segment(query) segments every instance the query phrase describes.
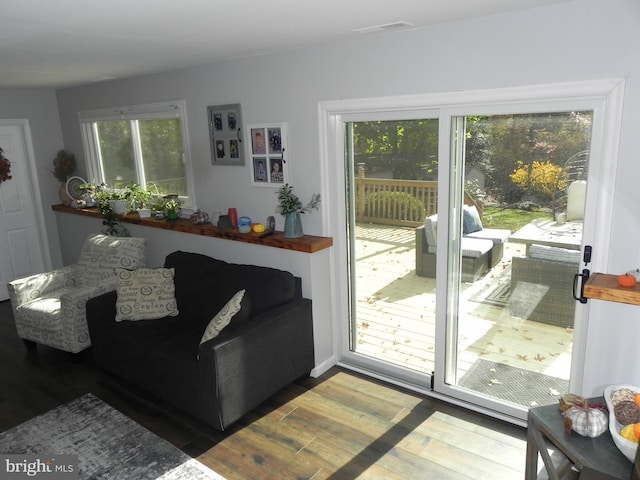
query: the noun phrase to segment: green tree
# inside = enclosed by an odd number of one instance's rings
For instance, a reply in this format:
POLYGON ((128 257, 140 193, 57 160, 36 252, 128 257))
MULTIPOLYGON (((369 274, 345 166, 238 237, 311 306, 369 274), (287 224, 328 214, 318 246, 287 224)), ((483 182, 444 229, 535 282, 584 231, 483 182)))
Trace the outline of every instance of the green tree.
POLYGON ((356 162, 364 162, 369 170, 378 170, 391 171, 395 179, 421 179, 433 177, 437 171, 438 129, 438 119, 426 119, 423 120, 360 122, 354 123, 354 147, 356 154, 356 162))

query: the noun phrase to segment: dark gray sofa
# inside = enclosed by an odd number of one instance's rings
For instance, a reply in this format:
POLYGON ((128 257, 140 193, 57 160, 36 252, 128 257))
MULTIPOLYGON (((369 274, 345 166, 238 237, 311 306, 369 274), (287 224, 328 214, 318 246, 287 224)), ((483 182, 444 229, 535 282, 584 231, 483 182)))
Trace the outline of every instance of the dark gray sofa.
POLYGON ((270 268, 226 263, 200 254, 177 251, 167 256, 164 267, 175 269, 174 285, 179 315, 155 320, 115 322, 116 291, 92 299, 87 305, 87 318, 94 358, 99 366, 191 414, 221 431, 291 382, 308 375, 314 366, 314 351, 311 300, 302 298, 300 279, 287 272, 270 268), (244 288, 250 302, 250 318, 238 323, 232 322, 216 337, 199 346, 200 339, 209 322, 234 294, 244 288))

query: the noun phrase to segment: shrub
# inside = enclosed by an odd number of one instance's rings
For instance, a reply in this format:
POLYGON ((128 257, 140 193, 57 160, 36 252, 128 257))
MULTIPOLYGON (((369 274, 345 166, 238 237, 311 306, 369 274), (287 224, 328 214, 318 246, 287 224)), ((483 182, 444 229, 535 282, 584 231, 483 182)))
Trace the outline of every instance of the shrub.
POLYGON ((566 185, 566 180, 560 177, 562 171, 561 167, 548 161, 545 162, 535 161, 530 165, 526 165, 521 161, 517 162, 518 168, 510 176, 511 181, 524 191, 540 195, 547 199, 551 199, 556 189, 563 189, 566 185))
POLYGON ((404 192, 380 191, 371 194, 367 196, 365 204, 365 216, 390 219, 399 219, 420 222, 424 220, 426 211, 423 203, 411 194, 404 192))

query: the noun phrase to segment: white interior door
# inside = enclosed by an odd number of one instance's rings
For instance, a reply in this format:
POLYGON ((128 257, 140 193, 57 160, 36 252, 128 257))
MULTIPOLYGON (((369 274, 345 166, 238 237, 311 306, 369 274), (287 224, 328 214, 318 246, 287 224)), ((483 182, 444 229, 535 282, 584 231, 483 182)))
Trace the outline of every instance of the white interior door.
POLYGON ((8 299, 7 282, 16 278, 43 271, 45 267, 44 253, 37 218, 29 166, 29 153, 31 149, 28 143, 27 124, 17 122, 15 123, 0 123, 0 145, 4 155, 11 163, 11 179, 0 184, 0 249, 3 253, 0 257, 0 301, 8 299))

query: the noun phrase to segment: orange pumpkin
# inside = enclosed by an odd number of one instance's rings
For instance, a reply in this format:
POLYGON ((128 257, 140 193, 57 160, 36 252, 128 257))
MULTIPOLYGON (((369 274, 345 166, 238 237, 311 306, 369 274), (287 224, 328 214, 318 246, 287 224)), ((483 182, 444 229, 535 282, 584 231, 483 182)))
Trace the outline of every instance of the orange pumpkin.
POLYGON ((623 287, 631 287, 635 286, 636 282, 636 280, 635 276, 628 274, 618 275, 617 280, 618 284, 623 287))

